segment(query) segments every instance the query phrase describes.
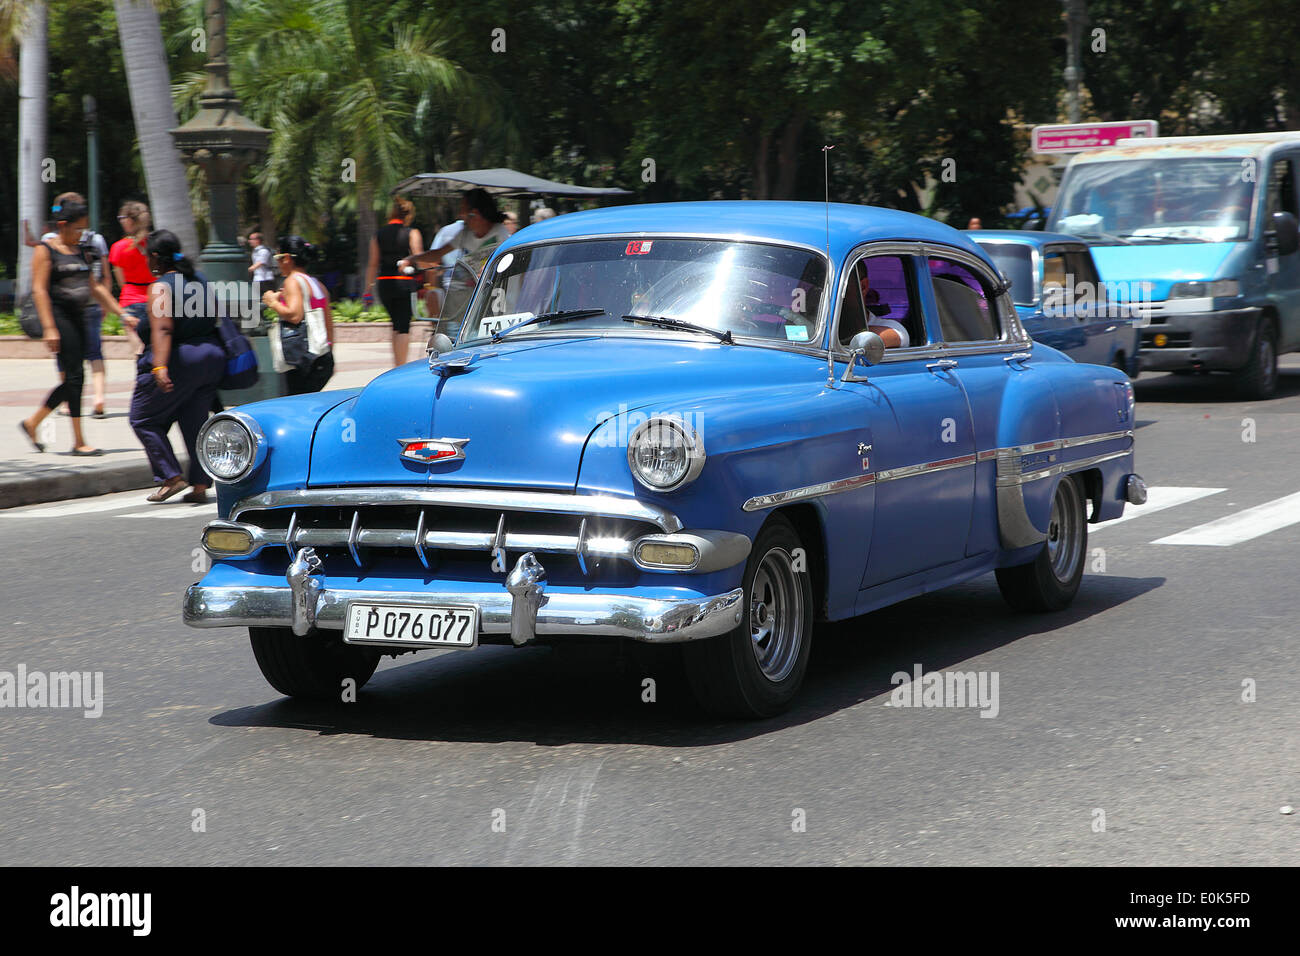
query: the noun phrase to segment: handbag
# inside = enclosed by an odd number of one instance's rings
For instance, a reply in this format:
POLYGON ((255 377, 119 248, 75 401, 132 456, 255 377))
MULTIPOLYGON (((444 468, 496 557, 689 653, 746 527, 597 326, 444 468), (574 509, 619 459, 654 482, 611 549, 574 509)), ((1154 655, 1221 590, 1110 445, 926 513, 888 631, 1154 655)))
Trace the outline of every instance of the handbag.
POLYGON ((42 339, 44 335, 44 330, 31 293, 29 292, 23 298, 20 305, 20 313, 19 320, 21 329, 30 339, 42 339))
POLYGON ((225 372, 217 388, 224 391, 249 388, 256 384, 259 378, 258 363, 251 341, 237 328, 230 316, 223 316, 217 320, 217 333, 222 343, 226 358, 225 372))
POLYGON ((314 360, 330 351, 330 347, 326 326, 325 312, 323 308, 305 308, 310 303, 313 290, 311 279, 300 273, 304 294, 304 319, 301 325, 305 327, 307 333, 306 350, 314 360))

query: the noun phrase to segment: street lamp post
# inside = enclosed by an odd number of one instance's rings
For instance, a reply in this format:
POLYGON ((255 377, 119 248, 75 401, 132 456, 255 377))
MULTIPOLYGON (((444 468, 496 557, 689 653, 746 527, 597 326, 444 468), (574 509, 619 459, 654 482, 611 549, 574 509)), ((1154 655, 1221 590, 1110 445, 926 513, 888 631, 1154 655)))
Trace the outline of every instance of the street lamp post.
POLYGON ((1067 63, 1064 74, 1067 92, 1068 123, 1075 124, 1081 122, 1080 87, 1082 76, 1079 53, 1083 30, 1087 23, 1086 0, 1063 0, 1067 25, 1067 63))
MULTIPOLYGON (((238 99, 230 85, 226 45, 226 13, 224 0, 206 0, 205 10, 208 50, 205 87, 196 116, 170 133, 184 160, 202 169, 208 186, 209 212, 209 239, 202 252, 203 268, 208 281, 230 283, 226 288, 245 289, 250 279, 248 254, 238 245, 238 190, 244 170, 263 156, 269 147, 270 132, 243 116, 238 99)), ((272 372, 268 340, 262 335, 253 339, 262 372, 258 385, 233 397, 236 401, 251 401, 282 394, 281 377, 272 372)), ((260 325, 260 304, 251 303, 260 325)), ((237 303, 229 303, 233 314, 237 314, 237 303)))

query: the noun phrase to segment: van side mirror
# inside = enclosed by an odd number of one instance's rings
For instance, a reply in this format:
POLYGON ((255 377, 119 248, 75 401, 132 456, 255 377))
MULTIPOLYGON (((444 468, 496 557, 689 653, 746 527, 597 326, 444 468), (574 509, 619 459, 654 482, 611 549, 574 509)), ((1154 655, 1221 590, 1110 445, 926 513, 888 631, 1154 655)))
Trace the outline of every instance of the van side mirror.
POLYGON ((1270 246, 1277 256, 1285 256, 1296 252, 1300 245, 1300 228, 1294 215, 1283 210, 1272 214, 1270 226, 1271 226, 1270 246))

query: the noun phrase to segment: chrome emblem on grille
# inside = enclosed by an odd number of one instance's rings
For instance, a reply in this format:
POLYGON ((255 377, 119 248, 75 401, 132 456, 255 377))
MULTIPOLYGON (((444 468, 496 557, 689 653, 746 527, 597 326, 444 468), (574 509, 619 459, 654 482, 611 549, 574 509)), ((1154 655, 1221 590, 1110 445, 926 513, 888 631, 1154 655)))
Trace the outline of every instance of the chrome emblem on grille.
POLYGON ((411 438, 413 439, 397 439, 402 448, 401 457, 424 463, 462 460, 466 458, 464 447, 470 439, 449 438, 431 439, 411 438))

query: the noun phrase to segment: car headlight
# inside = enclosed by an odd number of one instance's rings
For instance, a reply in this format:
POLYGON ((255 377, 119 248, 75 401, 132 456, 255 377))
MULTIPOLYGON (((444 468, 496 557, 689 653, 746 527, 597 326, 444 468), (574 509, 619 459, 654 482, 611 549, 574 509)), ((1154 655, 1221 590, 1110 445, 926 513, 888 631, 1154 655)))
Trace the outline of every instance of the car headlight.
POLYGON ((683 486, 694 480, 703 468, 706 456, 702 441, 694 430, 676 418, 651 418, 637 427, 629 439, 627 456, 630 469, 636 480, 649 490, 658 492, 669 491, 683 486))
POLYGON ((1169 298, 1211 298, 1234 297, 1240 295, 1240 282, 1235 279, 1224 279, 1207 282, 1203 281, 1195 281, 1179 282, 1172 285, 1169 294, 1169 298))
POLYGON ((261 429, 251 417, 237 412, 226 412, 210 418, 201 429, 197 441, 197 453, 201 467, 216 481, 226 483, 236 482, 249 475, 265 459, 266 443, 261 429))

